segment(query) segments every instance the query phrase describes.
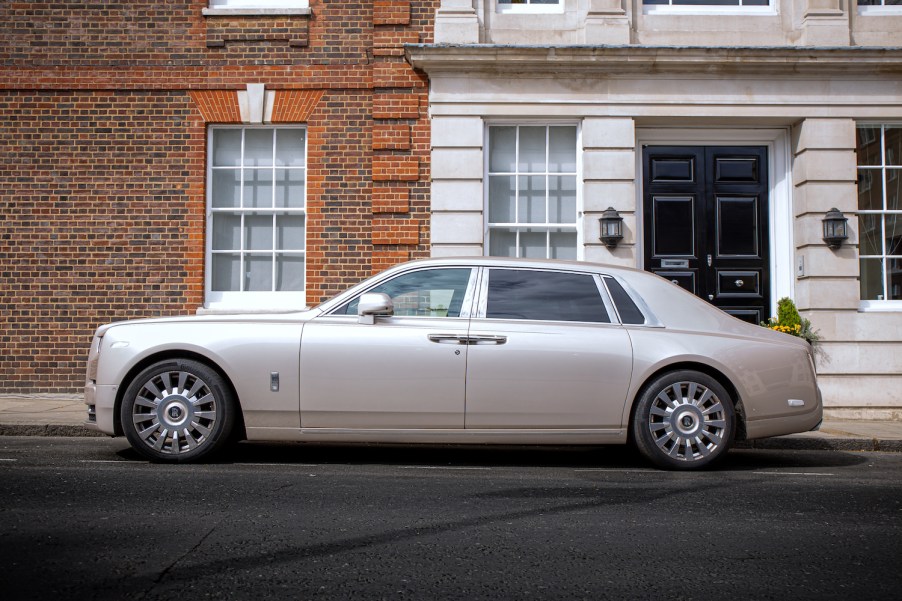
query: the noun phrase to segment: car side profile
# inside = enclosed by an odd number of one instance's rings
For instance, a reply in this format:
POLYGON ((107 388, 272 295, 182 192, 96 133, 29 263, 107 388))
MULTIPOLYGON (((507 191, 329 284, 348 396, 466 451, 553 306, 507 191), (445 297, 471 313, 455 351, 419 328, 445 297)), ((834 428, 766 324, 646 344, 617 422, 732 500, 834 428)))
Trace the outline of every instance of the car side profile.
POLYGON ((579 262, 480 258, 418 260, 396 266, 312 309, 284 314, 211 315, 128 321, 101 326, 94 336, 88 360, 85 402, 89 407, 87 425, 111 436, 125 436, 137 452, 154 461, 173 462, 206 460, 231 440, 414 443, 632 444, 656 466, 673 469, 697 469, 722 457, 736 438, 751 439, 815 430, 823 417, 811 348, 800 339, 742 322, 658 276, 638 270, 579 262))

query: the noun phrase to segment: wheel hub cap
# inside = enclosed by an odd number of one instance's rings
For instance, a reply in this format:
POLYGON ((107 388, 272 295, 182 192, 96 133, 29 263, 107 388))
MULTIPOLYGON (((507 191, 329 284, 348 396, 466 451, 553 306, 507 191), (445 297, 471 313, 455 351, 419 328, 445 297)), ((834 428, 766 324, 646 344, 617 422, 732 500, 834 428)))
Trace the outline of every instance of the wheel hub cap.
POLYGON ((724 407, 716 395, 705 386, 696 382, 677 382, 660 391, 653 402, 649 415, 648 425, 649 431, 658 447, 669 456, 680 461, 697 461, 705 458, 722 446, 726 432, 726 415, 724 407))
POLYGON ((132 416, 138 434, 145 443, 159 453, 176 455, 196 448, 207 441, 215 425, 217 414, 217 401, 209 386, 194 374, 186 371, 170 371, 154 376, 143 385, 135 399, 132 416))

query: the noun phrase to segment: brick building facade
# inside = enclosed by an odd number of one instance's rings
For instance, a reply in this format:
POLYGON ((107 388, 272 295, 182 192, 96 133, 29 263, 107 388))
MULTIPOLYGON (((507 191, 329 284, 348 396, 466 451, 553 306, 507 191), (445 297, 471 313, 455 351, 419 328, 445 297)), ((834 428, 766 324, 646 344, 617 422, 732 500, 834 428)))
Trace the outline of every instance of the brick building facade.
POLYGON ((265 291, 247 294, 256 309, 275 310, 315 303, 391 264, 428 255, 429 138, 426 79, 404 60, 403 44, 432 42, 431 24, 439 1, 382 0, 359 2, 326 0, 280 3, 291 8, 236 10, 205 0, 85 3, 60 0, 49 2, 5 2, 0 5, 0 274, 0 394, 75 393, 83 384, 83 368, 91 332, 100 322, 229 308, 236 294, 219 303, 219 287, 265 291), (219 169, 213 154, 241 136, 236 166, 219 169), (252 141, 275 139, 275 160, 250 161, 252 141), (291 136, 306 149, 285 160, 279 145, 291 136), (223 202, 213 183, 213 176, 235 181, 223 202), (253 241, 260 233, 275 249, 261 254, 253 241), (288 253, 278 247, 282 236, 296 240, 288 253), (269 205, 254 204, 258 194, 276 197, 269 205))

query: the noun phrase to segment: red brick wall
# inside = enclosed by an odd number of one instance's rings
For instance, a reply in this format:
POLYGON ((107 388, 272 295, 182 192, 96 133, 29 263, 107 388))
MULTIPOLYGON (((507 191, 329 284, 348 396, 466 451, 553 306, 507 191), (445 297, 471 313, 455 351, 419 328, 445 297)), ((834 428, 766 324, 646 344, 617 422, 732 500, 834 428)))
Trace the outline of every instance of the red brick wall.
POLYGON ((402 43, 431 42, 432 20, 439 1, 372 1, 312 0, 310 17, 202 17, 207 1, 86 3, 59 0, 0 3, 0 196, 0 393, 77 392, 83 384, 84 362, 92 330, 102 322, 138 317, 195 312, 204 302, 206 125, 237 120, 237 91, 254 82, 277 92, 273 121, 308 123, 308 303, 315 303, 375 272, 405 259, 428 255, 429 137, 425 78, 403 62, 402 43))

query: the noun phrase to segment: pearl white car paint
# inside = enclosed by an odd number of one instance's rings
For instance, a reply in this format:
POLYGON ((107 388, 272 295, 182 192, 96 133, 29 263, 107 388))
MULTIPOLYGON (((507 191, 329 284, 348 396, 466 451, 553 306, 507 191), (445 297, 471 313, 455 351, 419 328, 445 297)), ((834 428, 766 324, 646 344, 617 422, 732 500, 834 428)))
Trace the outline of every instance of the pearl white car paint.
POLYGON ((87 425, 111 436, 124 433, 119 410, 125 388, 142 368, 166 358, 195 359, 217 370, 234 391, 247 440, 580 444, 626 442, 635 405, 645 385, 659 374, 688 368, 713 375, 729 393, 736 408, 740 436, 758 438, 812 430, 822 421, 822 406, 809 344, 799 339, 739 321, 665 280, 644 271, 586 263, 485 258, 458 258, 410 262, 390 269, 315 308, 293 313, 165 318, 114 323, 98 328, 89 354, 85 401, 91 408, 87 425), (598 286, 613 323, 601 323, 485 318, 486 273, 495 268, 549 270, 590 274, 598 286), (337 314, 335 310, 379 284, 407 271, 440 268, 470 268, 470 281, 460 317, 379 315, 380 296, 370 294, 361 305, 370 307, 365 316, 337 314), (645 324, 620 324, 604 278, 617 280, 645 315, 645 324))

